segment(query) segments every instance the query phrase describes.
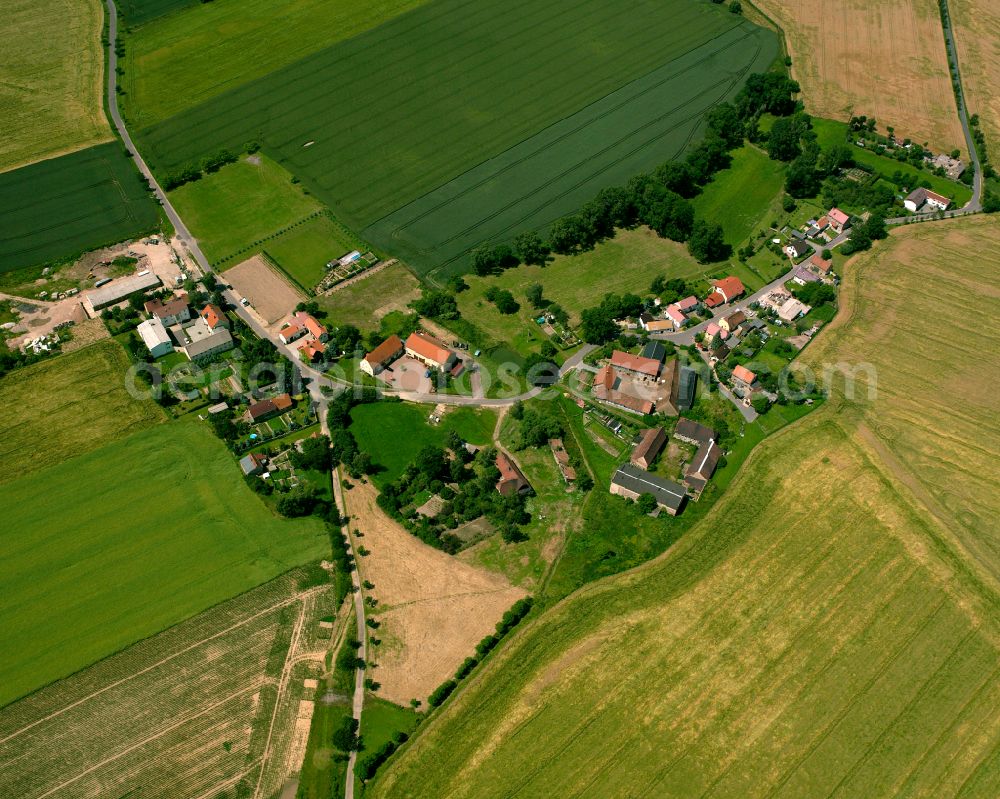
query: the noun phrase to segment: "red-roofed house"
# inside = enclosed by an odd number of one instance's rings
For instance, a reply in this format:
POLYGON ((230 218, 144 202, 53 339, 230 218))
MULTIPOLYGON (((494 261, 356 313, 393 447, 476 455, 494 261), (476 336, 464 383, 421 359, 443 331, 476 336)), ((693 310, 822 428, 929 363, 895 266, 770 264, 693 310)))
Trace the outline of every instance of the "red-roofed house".
POLYGON ((819 253, 815 253, 808 262, 811 267, 823 275, 829 274, 832 268, 832 260, 823 259, 819 253))
POLYGON ((246 413, 245 417, 249 422, 254 423, 262 421, 289 410, 293 407, 293 401, 289 394, 285 393, 272 399, 265 399, 257 402, 250 405, 246 413))
POLYGON ((457 356, 440 342, 428 334, 420 332, 414 332, 407 339, 404 345, 406 354, 425 364, 426 366, 443 371, 451 371, 457 363, 457 356))
POLYGON ((309 314, 304 312, 296 312, 293 317, 296 323, 305 329, 311 335, 323 342, 327 341, 328 335, 327 328, 309 314))
POLYGON ((680 330, 686 321, 686 317, 676 304, 672 304, 667 307, 664 313, 665 317, 672 323, 675 329, 680 330))
POLYGON ((396 359, 402 356, 405 350, 403 342, 397 335, 393 334, 365 356, 361 361, 359 366, 361 370, 372 376, 377 375, 396 359))
POLYGON ((306 334, 306 330, 297 324, 289 323, 282 327, 279 333, 279 338, 283 344, 288 344, 300 338, 306 334))
POLYGON ((742 365, 738 365, 733 369, 732 376, 735 385, 749 389, 756 381, 756 375, 751 371, 742 365))
POLYGON ((830 226, 830 222, 828 216, 823 216, 818 220, 816 224, 816 228, 821 232, 827 230, 830 226))
POLYGON ((655 407, 653 402, 637 398, 618 390, 621 380, 610 363, 606 364, 596 375, 593 385, 593 392, 596 399, 604 403, 635 413, 646 415, 651 414, 655 407))
POLYGON ((699 301, 695 296, 689 296, 675 303, 677 307, 681 312, 686 314, 697 308, 699 301))
MULTIPOLYGON (((713 291, 706 303, 707 305, 713 295, 721 296, 721 302, 724 303, 731 302, 745 293, 745 288, 739 278, 734 276, 729 276, 713 282, 713 291)), ((716 305, 721 303, 715 302, 716 305)))
POLYGON ((229 319, 219 307, 213 304, 208 304, 200 313, 201 318, 206 322, 210 329, 222 328, 229 329, 230 325, 229 319))
POLYGON ((321 341, 314 339, 310 339, 298 348, 299 355, 302 360, 311 363, 320 360, 325 356, 325 344, 321 341))
POLYGON ((616 350, 612 354, 610 362, 612 367, 644 377, 655 378, 659 375, 661 364, 658 360, 633 355, 616 350))
POLYGON ((831 227, 835 233, 839 234, 843 233, 849 221, 849 216, 838 208, 833 208, 826 214, 831 227))
POLYGON ((158 298, 148 301, 143 305, 146 312, 159 319, 167 328, 191 320, 191 314, 188 304, 186 295, 183 294, 165 302, 158 298))

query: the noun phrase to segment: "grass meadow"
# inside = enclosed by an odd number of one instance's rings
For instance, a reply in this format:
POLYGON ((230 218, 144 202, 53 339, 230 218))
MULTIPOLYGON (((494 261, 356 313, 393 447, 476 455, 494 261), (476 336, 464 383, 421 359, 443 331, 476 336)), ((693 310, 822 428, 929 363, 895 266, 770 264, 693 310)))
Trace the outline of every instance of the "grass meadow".
POLYGON ((194 182, 182 185, 169 193, 169 197, 195 236, 208 259, 217 262, 239 252, 241 256, 230 259, 227 265, 234 266, 264 246, 256 243, 323 209, 316 199, 305 194, 299 186, 291 182, 292 176, 272 160, 258 153, 251 162, 246 157, 194 182))
POLYGON ((737 247, 769 220, 761 219, 777 197, 782 194, 785 180, 785 168, 781 162, 771 160, 764 151, 749 143, 731 153, 733 159, 731 167, 716 174, 703 190, 692 202, 699 217, 717 222, 722 226, 727 244, 737 247))
POLYGON ((139 174, 118 143, 106 143, 0 174, 0 216, 4 221, 0 234, 0 272, 68 258, 88 250, 140 235, 155 228, 158 223, 158 208, 139 174))
POLYGON ((435 0, 365 33, 321 51, 142 131, 143 149, 157 170, 167 173, 222 147, 239 147, 250 138, 259 138, 264 150, 296 174, 347 224, 389 251, 399 251, 422 274, 456 258, 475 243, 522 228, 543 226, 604 186, 676 155, 698 131, 700 114, 738 88, 746 71, 768 67, 778 50, 775 36, 712 4, 674 0, 631 3, 557 0, 511 6, 498 0, 469 4, 463 0, 435 0), (316 119, 336 119, 336 125, 316 126, 316 119), (382 219, 409 205, 394 221, 382 219))
POLYGON ((147 19, 153 9, 137 8, 132 14, 125 10, 127 22, 137 26, 126 39, 127 53, 123 83, 125 87, 124 110, 131 123, 144 126, 172 116, 243 83, 255 80, 310 54, 357 35, 422 4, 425 0, 349 0, 333 4, 320 0, 249 0, 238 2, 193 3, 160 0, 159 6, 168 13, 147 19), (183 13, 169 13, 175 6, 183 13))
POLYGON ((37 2, 14 1, 5 4, 0 21, 0 41, 4 42, 3 79, 0 83, 0 116, 4 121, 0 145, 0 172, 31 162, 76 150, 112 138, 102 105, 104 54, 100 38, 103 25, 103 3, 98 0, 44 0, 37 2))
POLYGON ((448 410, 440 425, 432 426, 429 422, 430 406, 400 402, 357 405, 351 412, 352 423, 350 429, 362 450, 370 454, 374 463, 384 469, 373 477, 375 484, 382 485, 396 479, 425 446, 444 446, 448 433, 453 430, 466 441, 480 446, 490 444, 496 419, 495 412, 487 409, 457 408, 448 410))
POLYGON ((0 420, 0 460, 5 467, 0 474, 0 483, 10 482, 165 421, 164 412, 151 400, 136 400, 127 392, 125 381, 129 360, 123 348, 114 340, 105 340, 75 352, 55 357, 4 376, 0 381, 0 402, 7 410, 0 420))
POLYGON ((619 230, 614 237, 599 244, 592 250, 574 255, 555 257, 543 267, 522 265, 495 276, 483 277, 468 274, 464 278, 470 288, 456 296, 462 317, 473 324, 495 343, 506 343, 525 356, 537 349, 540 330, 534 320, 538 312, 533 310, 525 297, 527 287, 536 283, 542 285, 544 298, 560 305, 569 313, 571 326, 577 324, 581 310, 597 305, 607 292, 646 294, 654 278, 661 274, 671 278, 697 279, 717 268, 698 264, 681 244, 660 238, 649 229, 619 230), (511 315, 500 314, 495 305, 485 300, 484 293, 491 285, 511 291, 521 305, 521 311, 511 315))
POLYGON ((322 557, 329 550, 325 527, 316 519, 289 521, 275 517, 244 483, 234 458, 205 425, 194 421, 159 426, 0 486, 0 503, 7 511, 2 536, 4 559, 0 579, 0 673, 5 674, 0 691, 0 706, 63 677, 213 605, 260 584, 300 564, 322 557))
POLYGON ((304 291, 311 291, 323 278, 326 273, 325 267, 327 263, 356 249, 366 252, 367 245, 360 239, 327 214, 320 214, 278 236, 268 239, 261 247, 304 291))
POLYGON ((316 300, 328 313, 331 321, 336 324, 351 324, 364 331, 378 328, 381 318, 392 312, 407 312, 409 303, 420 296, 420 285, 416 277, 402 264, 397 263, 380 270, 349 286, 326 295, 318 296, 316 300))
POLYGON ((1000 720, 993 711, 1000 689, 994 600, 953 559, 928 545, 934 534, 846 432, 822 412, 764 444, 707 519, 651 565, 585 588, 518 633, 421 732, 365 795, 372 797, 492 797, 633 795, 662 797, 947 796, 991 797, 1000 789, 996 744, 1000 739, 1000 720))

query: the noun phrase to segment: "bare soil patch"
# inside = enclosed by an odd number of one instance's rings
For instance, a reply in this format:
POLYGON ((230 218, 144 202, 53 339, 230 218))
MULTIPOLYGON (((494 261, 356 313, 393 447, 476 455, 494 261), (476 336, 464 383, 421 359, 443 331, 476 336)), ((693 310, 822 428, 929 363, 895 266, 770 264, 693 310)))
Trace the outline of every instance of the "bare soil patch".
POLYGON ((289 282, 259 254, 225 271, 225 279, 232 284, 237 293, 249 300, 251 305, 268 324, 272 324, 291 313, 299 302, 306 299, 305 295, 289 282))
POLYGON ((527 592, 510 584, 507 578, 460 561, 421 542, 383 512, 376 504, 376 490, 371 484, 357 484, 344 494, 352 529, 360 529, 364 536, 356 541, 371 552, 358 560, 361 576, 376 586, 368 593, 379 601, 376 609, 369 612, 381 625, 374 635, 387 644, 373 649, 377 667, 371 676, 381 684, 379 695, 405 705, 412 698, 424 699, 441 683, 452 676, 459 663, 474 652, 475 644, 492 631, 504 612, 527 592))
POLYGON ((760 0, 759 4, 784 30, 793 65, 792 74, 801 84, 809 113, 846 121, 852 113, 876 117, 881 126, 893 125, 897 134, 940 150, 965 149, 951 85, 941 25, 936 0, 849 0, 836 6, 836 10, 820 0, 760 0))

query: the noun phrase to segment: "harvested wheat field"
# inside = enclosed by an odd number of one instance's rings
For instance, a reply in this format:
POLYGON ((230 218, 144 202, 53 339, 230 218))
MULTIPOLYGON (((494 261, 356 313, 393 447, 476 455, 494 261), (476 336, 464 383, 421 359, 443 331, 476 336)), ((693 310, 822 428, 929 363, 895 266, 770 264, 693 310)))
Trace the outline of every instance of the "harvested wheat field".
POLYGON ((807 109, 811 114, 846 121, 853 113, 876 117, 883 131, 886 124, 894 127, 898 135, 940 150, 965 149, 950 81, 942 30, 936 0, 847 0, 834 6, 821 0, 759 0, 758 5, 784 29, 794 76, 801 84, 807 109))
POLYGON ((278 269, 272 266, 264 255, 256 255, 251 258, 227 270, 224 274, 226 279, 240 296, 247 298, 254 309, 268 324, 272 324, 291 313, 298 303, 306 299, 305 295, 280 274, 278 269))
POLYGON ((959 59, 964 91, 970 114, 979 114, 984 132, 987 138, 987 148, 995 163, 1000 157, 1000 94, 996 91, 1000 82, 1000 43, 997 38, 1000 33, 1000 5, 994 0, 964 0, 951 4, 952 19, 959 52, 959 59))
POLYGON ((368 614, 381 624, 374 634, 382 643, 372 651, 378 665, 372 677, 381 684, 379 695, 404 705, 414 698, 424 700, 441 683, 451 677, 462 661, 473 653, 477 643, 493 631, 502 614, 527 592, 510 584, 504 577, 464 563, 422 542, 385 514, 376 504, 376 490, 367 482, 345 491, 344 497, 353 530, 358 529, 364 534, 354 542, 371 552, 358 560, 361 577, 375 585, 368 593, 379 602, 376 608, 368 614))
POLYGON ((1000 225, 986 216, 943 224, 911 226, 894 230, 890 243, 854 260, 846 272, 841 315, 807 352, 806 361, 815 367, 838 362, 850 363, 860 377, 852 404, 861 411, 870 440, 890 468, 948 528, 981 567, 1000 580, 1000 475, 995 466, 1000 456, 1000 395, 995 388, 1000 369, 1000 225), (874 398, 870 399, 865 371, 870 368, 876 376, 874 398))
POLYGON ((520 628, 503 649, 464 684, 366 791, 366 796, 406 799, 428 796, 474 799, 550 796, 798 799, 802 797, 953 797, 993 799, 1000 794, 1000 595, 997 591, 1000 485, 993 465, 1000 456, 999 404, 991 383, 1000 369, 997 323, 1000 231, 985 218, 905 228, 846 266, 840 315, 807 351, 810 364, 856 363, 877 373, 877 394, 848 393, 840 380, 823 408, 761 443, 711 513, 655 562, 587 586, 520 628))

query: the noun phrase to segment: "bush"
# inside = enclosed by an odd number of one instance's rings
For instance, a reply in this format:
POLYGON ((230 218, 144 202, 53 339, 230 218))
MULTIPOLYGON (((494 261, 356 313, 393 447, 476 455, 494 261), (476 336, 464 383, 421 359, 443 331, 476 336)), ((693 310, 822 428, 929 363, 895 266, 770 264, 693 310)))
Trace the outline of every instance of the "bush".
POLYGON ((434 690, 428 698, 428 704, 432 707, 436 707, 442 704, 455 689, 457 686, 456 680, 449 679, 434 690))

